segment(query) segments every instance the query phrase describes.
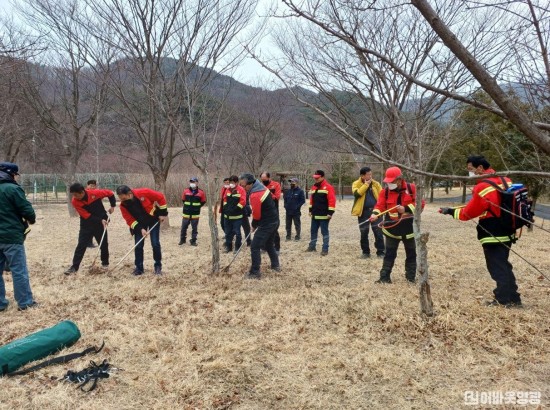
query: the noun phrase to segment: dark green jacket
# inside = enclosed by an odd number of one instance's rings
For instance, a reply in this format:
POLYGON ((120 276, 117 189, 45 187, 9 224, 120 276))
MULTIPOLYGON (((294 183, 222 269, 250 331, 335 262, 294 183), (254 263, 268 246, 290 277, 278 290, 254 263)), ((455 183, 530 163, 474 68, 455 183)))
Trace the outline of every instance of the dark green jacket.
POLYGON ((31 203, 27 200, 23 189, 15 182, 11 176, 4 172, 0 171, 0 244, 24 244, 25 221, 33 224, 37 218, 31 203))

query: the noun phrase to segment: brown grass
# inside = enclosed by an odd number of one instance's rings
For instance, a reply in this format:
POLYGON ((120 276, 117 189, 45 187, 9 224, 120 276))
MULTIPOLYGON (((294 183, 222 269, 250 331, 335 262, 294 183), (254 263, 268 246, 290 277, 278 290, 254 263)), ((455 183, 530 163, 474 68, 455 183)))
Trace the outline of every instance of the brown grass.
MULTIPOLYGON (((494 285, 487 272, 473 223, 459 223, 436 213, 436 206, 427 206, 424 213, 425 227, 431 232, 429 257, 432 291, 436 314, 431 320, 420 317, 417 289, 404 281, 404 251, 400 248, 391 286, 374 286, 381 260, 360 260, 356 220, 350 216, 350 201, 338 202, 338 211, 331 225, 331 246, 329 256, 304 253, 307 242, 283 242, 281 274, 270 273, 264 256, 264 278, 260 281, 243 281, 242 276, 249 266, 249 252, 241 253, 227 275, 208 277, 210 259, 207 218, 199 224, 199 247, 177 246, 179 225, 161 232, 165 276, 153 277, 150 245, 145 244, 146 275, 131 277, 133 254, 115 273, 91 275, 86 268, 96 254, 89 250, 79 273, 68 277, 61 272, 70 264, 78 232, 78 220, 67 218, 65 205, 39 208, 39 219, 26 243, 33 289, 40 308, 19 313, 13 305, 0 316, 0 345, 68 318, 76 322, 84 336, 68 353, 107 341, 103 352, 67 364, 47 368, 28 376, 0 379, 1 399, 0 408, 225 409, 303 409, 308 408, 452 409, 462 407, 465 390, 492 391, 541 391, 543 405, 550 405, 550 345, 549 284, 514 254, 511 258, 526 307, 521 310, 482 307, 482 301, 490 299, 494 285), (82 369, 91 360, 101 361, 105 358, 124 370, 101 382, 98 391, 87 395, 58 380, 69 369, 82 369)), ((545 272, 549 273, 548 234, 538 229, 525 235, 514 248, 545 272)), ((112 267, 133 244, 127 228, 117 210, 109 229, 112 267)), ((13 300, 11 278, 5 274, 9 298, 13 300)), ((309 223, 304 215, 304 238, 309 238, 309 223)), ((172 223, 178 222, 179 209, 171 209, 172 223)), ((233 255, 222 255, 222 267, 228 263, 233 255)))

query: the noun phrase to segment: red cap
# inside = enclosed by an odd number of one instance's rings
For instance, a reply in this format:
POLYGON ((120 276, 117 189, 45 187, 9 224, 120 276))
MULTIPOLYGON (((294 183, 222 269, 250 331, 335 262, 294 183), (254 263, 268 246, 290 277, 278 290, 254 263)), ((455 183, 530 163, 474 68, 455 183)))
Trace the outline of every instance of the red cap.
POLYGON ((399 167, 391 167, 386 170, 385 177, 383 180, 384 183, 391 183, 397 178, 402 176, 402 173, 399 167))

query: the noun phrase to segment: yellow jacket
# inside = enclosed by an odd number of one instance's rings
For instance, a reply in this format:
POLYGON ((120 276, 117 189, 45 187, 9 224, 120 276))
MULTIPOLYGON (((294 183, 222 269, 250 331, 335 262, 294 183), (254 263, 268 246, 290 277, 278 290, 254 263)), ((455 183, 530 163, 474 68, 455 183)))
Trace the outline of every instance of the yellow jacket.
MULTIPOLYGON (((362 215, 364 206, 365 199, 365 195, 369 186, 368 184, 364 184, 360 176, 360 178, 352 183, 352 190, 354 197, 354 201, 351 212, 352 216, 356 216, 360 217, 362 215)), ((383 187, 378 182, 371 178, 372 192, 376 201, 383 187)))

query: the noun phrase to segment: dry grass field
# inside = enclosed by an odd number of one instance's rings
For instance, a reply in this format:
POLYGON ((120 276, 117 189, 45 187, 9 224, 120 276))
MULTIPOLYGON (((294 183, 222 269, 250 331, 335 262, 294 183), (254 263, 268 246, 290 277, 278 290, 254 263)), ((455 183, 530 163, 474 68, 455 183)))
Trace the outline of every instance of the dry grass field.
MULTIPOLYGON (((482 249, 476 239, 475 225, 437 214, 437 205, 428 205, 423 215, 425 229, 430 231, 429 254, 432 291, 436 315, 428 320, 419 315, 418 290, 404 281, 404 249, 399 249, 392 285, 376 285, 381 259, 360 260, 359 235, 355 219, 350 216, 351 201, 339 202, 331 227, 330 256, 305 253, 310 225, 305 215, 302 242, 285 242, 282 228, 281 273, 271 273, 264 255, 264 277, 260 282, 241 279, 249 266, 249 252, 243 252, 225 276, 209 277, 209 237, 206 217, 199 223, 199 247, 178 246, 180 209, 170 209, 172 227, 161 233, 165 276, 154 277, 150 244, 145 245, 146 276, 132 277, 133 254, 115 274, 92 275, 87 271, 96 250, 88 250, 79 274, 68 277, 62 271, 70 265, 78 232, 78 219, 68 219, 65 205, 53 205, 37 209, 39 219, 26 242, 32 287, 40 308, 19 313, 14 305, 11 278, 4 274, 11 306, 0 315, 0 345, 66 319, 76 322, 82 333, 82 339, 64 354, 107 342, 103 352, 17 378, 0 378, 0 408, 5 409, 333 409, 455 409, 464 407, 464 392, 541 392, 540 404, 526 408, 550 408, 550 284, 518 257, 511 255, 525 309, 487 308, 482 302, 491 298, 494 285, 485 267, 482 249), (101 361, 106 358, 122 370, 99 382, 99 389, 87 395, 71 384, 58 381, 68 369, 82 369, 91 360, 101 361)), ((525 233, 514 249, 550 276, 549 233, 536 229, 525 233)), ((118 210, 109 229, 112 266, 133 246, 129 232, 118 210)), ((510 405, 481 406, 476 408, 516 408, 510 405)), ((223 255, 222 266, 226 265, 233 255, 223 255)))

